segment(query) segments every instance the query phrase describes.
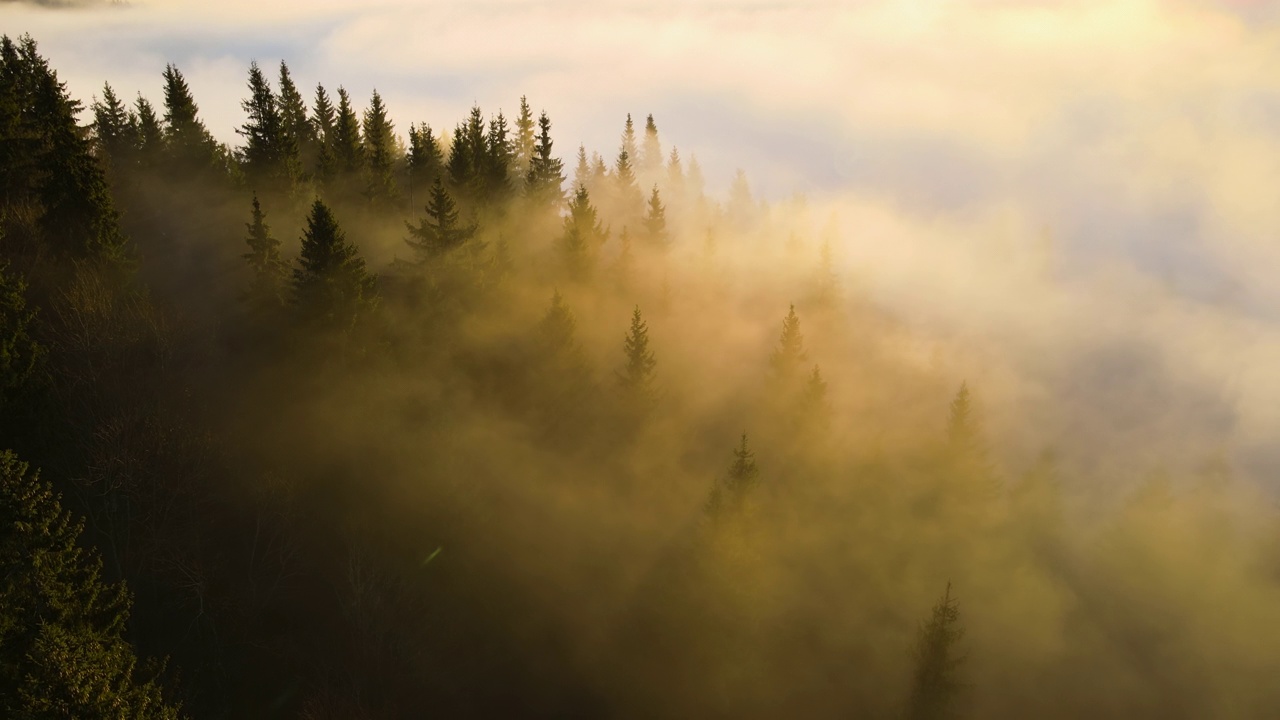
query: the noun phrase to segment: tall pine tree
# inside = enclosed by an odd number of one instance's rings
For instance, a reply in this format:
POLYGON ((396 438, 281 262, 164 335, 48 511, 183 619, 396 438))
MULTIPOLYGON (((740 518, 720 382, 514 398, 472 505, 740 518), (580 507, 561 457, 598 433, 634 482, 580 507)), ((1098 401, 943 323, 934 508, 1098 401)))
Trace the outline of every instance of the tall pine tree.
POLYGON ((318 198, 313 204, 303 236, 298 266, 293 271, 294 302, 304 316, 323 327, 331 329, 347 329, 354 325, 376 303, 376 279, 367 272, 364 261, 353 244, 348 243, 331 210, 318 198))

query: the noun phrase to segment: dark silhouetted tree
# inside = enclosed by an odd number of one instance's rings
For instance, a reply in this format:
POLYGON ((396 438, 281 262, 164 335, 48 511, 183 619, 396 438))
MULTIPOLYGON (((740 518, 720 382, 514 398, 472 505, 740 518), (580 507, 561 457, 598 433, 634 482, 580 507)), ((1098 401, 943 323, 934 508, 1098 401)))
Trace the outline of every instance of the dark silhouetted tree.
POLYGON ((958 646, 965 633, 960 625, 958 602, 951 594, 951 586, 948 582, 944 596, 933 608, 929 619, 920 627, 912 653, 913 672, 906 716, 909 720, 943 720, 960 716, 958 703, 964 687, 960 680, 959 669, 965 659, 958 646))
POLYGON ((279 68, 279 86, 277 102, 285 137, 285 148, 294 154, 286 161, 298 177, 310 172, 314 166, 317 150, 317 139, 316 128, 309 118, 305 102, 293 79, 286 63, 282 61, 279 68))
POLYGON ((173 64, 166 66, 164 77, 165 135, 168 154, 172 170, 182 176, 205 176, 211 172, 222 170, 223 161, 220 155, 219 146, 198 116, 198 108, 183 75, 173 64))
POLYGON ((647 183, 655 182, 663 166, 664 159, 661 147, 658 130, 652 114, 648 114, 646 121, 643 142, 638 160, 638 171, 641 178, 647 183))
POLYGON ((158 686, 139 672, 134 651, 122 638, 131 603, 123 583, 110 584, 101 579, 101 562, 95 553, 84 550, 77 542, 82 528, 61 505, 51 488, 8 450, 0 453, 0 715, 11 718, 73 718, 91 720, 134 718, 141 720, 179 718, 177 707, 166 704, 158 686))
POLYGON ((322 183, 327 183, 333 176, 337 168, 334 149, 337 138, 336 128, 337 124, 337 111, 323 86, 318 84, 316 88, 311 122, 317 145, 314 158, 310 167, 314 178, 322 183))
POLYGON ((249 294, 250 301, 260 307, 279 307, 284 301, 286 266, 280 255, 280 241, 273 236, 267 224, 256 193, 252 201, 252 210, 251 221, 246 224, 248 234, 245 240, 250 250, 243 255, 252 268, 254 275, 249 294))
POLYGON ((293 271, 294 301, 304 315, 329 328, 350 328, 376 301, 376 279, 368 273, 356 247, 348 242, 331 211, 321 200, 315 200, 303 236, 298 266, 293 271))
POLYGON ((666 249, 668 242, 668 237, 665 207, 662 203, 656 183, 653 187, 646 209, 643 224, 645 231, 645 240, 652 249, 666 249))
POLYGON ((364 194, 372 203, 385 205, 395 200, 397 193, 394 177, 394 169, 396 152, 395 147, 394 127, 388 117, 386 108, 379 93, 374 89, 368 108, 363 115, 363 151, 367 176, 364 194))
POLYGON ((245 144, 241 150, 246 178, 252 188, 275 192, 291 190, 299 172, 297 164, 298 148, 286 126, 274 92, 259 65, 255 61, 250 64, 248 84, 251 95, 241 103, 249 119, 236 132, 245 138, 245 144))
POLYGON ((538 118, 539 131, 533 149, 525 182, 526 195, 537 204, 547 208, 558 209, 564 201, 564 178, 562 161, 552 155, 553 142, 550 134, 551 123, 547 115, 544 111, 538 118))
POLYGON ((770 367, 774 377, 779 380, 788 380, 794 377, 800 366, 809 358, 804 348, 804 339, 800 327, 800 321, 795 311, 795 307, 791 304, 788 315, 784 319, 778 345, 773 352, 769 360, 770 367))
POLYGON ((733 459, 727 473, 716 481, 704 506, 705 511, 714 519, 741 512, 749 494, 758 483, 759 471, 752 452, 748 447, 748 434, 744 431, 741 437, 740 444, 733 452, 733 459))
POLYGON ((415 196, 422 196, 429 192, 433 185, 442 178, 445 163, 441 147, 431 128, 425 124, 417 126, 411 125, 408 132, 409 144, 406 157, 406 163, 409 179, 410 200, 415 202, 415 196))
POLYGON ((430 200, 426 208, 427 217, 416 226, 407 223, 409 237, 405 240, 413 250, 417 264, 422 264, 433 258, 458 248, 475 236, 478 228, 474 225, 464 225, 460 222, 458 209, 446 189, 441 179, 437 178, 431 189, 430 200))
POLYGON ((94 117, 94 131, 101 154, 108 162, 111 168, 119 172, 128 172, 137 149, 136 126, 127 107, 117 96, 108 82, 103 88, 102 99, 94 102, 92 106, 94 117))
POLYGON ((629 331, 624 340, 623 348, 625 359, 623 368, 617 375, 619 386, 622 392, 624 403, 630 411, 643 413, 649 411, 657 400, 656 376, 655 371, 657 363, 655 355, 649 347, 648 328, 637 305, 633 312, 629 331))
POLYGON ((512 162, 513 181, 523 185, 530 176, 530 171, 535 149, 535 121, 529 104, 526 97, 522 96, 520 100, 520 107, 516 122, 514 136, 512 140, 513 157, 512 162))
POLYGON ((591 272, 598 250, 608 237, 608 233, 602 228, 596 211, 585 188, 579 187, 569 203, 569 212, 564 221, 564 227, 560 243, 566 267, 571 277, 582 280, 591 272))

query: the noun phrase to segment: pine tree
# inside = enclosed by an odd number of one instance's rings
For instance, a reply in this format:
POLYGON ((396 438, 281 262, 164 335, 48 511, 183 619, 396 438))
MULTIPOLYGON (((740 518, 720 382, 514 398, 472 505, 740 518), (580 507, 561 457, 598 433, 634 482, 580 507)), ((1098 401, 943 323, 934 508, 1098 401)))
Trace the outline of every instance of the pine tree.
POLYGON ((407 224, 409 235, 406 241, 414 252, 417 264, 421 265, 433 258, 459 248, 474 236, 477 230, 475 225, 462 225, 459 220, 459 212, 454 202, 448 193, 441 179, 437 178, 431 189, 430 201, 426 208, 427 216, 417 227, 407 224))
POLYGON ((733 452, 733 459, 726 475, 715 482, 711 494, 704 506, 705 511, 715 520, 730 514, 741 512, 749 494, 758 483, 759 471, 752 452, 748 447, 748 434, 744 431, 741 437, 740 444, 733 452))
POLYGON ((365 166, 365 162, 359 121, 346 90, 340 86, 338 90, 339 101, 332 134, 334 141, 330 144, 334 165, 333 178, 338 187, 348 196, 355 196, 355 185, 359 180, 365 166))
POLYGON ((646 239, 650 247, 656 249, 666 249, 668 240, 665 208, 661 202, 658 187, 654 184, 643 221, 646 239))
POLYGON ((198 108, 182 73, 170 63, 165 69, 164 114, 166 143, 172 171, 179 176, 204 175, 219 169, 222 164, 218 144, 198 117, 198 108))
POLYGON ((291 189, 299 172, 296 163, 298 149, 287 128, 275 95, 259 65, 253 60, 249 70, 250 97, 241 103, 248 116, 247 122, 236 132, 246 138, 246 144, 242 151, 246 176, 251 187, 269 191, 286 191, 291 189))
POLYGON ((485 148, 483 182, 483 200, 493 206, 502 207, 512 194, 511 177, 512 173, 513 153, 507 122, 503 113, 499 112, 489 123, 489 130, 485 140, 485 148))
POLYGON ((405 159, 409 178, 410 202, 414 201, 413 195, 429 192, 431 187, 442 178, 445 164, 442 150, 430 126, 424 123, 418 126, 411 125, 409 129, 409 148, 405 159))
MULTIPOLYGON (((563 165, 561 160, 552 156, 553 141, 550 134, 551 124, 546 112, 541 112, 538 121, 539 128, 525 183, 527 197, 540 205, 553 209, 558 209, 564 201, 564 184, 563 165)), ((585 150, 580 161, 585 162, 585 150)))
POLYGON ((111 168, 119 172, 128 171, 137 143, 128 108, 116 95, 109 83, 104 84, 102 99, 93 103, 92 108, 94 116, 94 131, 100 156, 106 159, 111 168))
POLYGON ((965 633, 959 624, 958 602, 951 594, 951 584, 948 582, 944 597, 933 607, 930 619, 920 627, 912 654, 914 663, 912 680, 907 712, 907 720, 940 720, 957 717, 959 713, 958 703, 963 687, 959 678, 959 669, 965 658, 958 653, 958 645, 965 633))
POLYGON ((785 381, 793 378, 800 365, 807 360, 807 354, 804 349, 804 339, 801 332, 799 319, 792 303, 788 315, 784 318, 778 346, 773 352, 769 361, 772 372, 775 379, 785 381))
POLYGON ((513 180, 519 183, 523 183, 529 178, 535 150, 535 123, 530 106, 523 95, 520 100, 519 114, 516 121, 515 132, 512 144, 513 150, 513 180))
POLYGON ((609 235, 601 226, 595 207, 591 203, 587 190, 580 186, 569 203, 569 212, 564 221, 564 228, 561 240, 561 247, 570 276, 580 280, 585 278, 589 273, 596 254, 609 235))
POLYGON ((178 719, 178 708, 165 703, 155 681, 140 677, 134 652, 122 637, 131 602, 123 583, 109 584, 101 578, 101 559, 78 544, 82 528, 62 506, 50 487, 9 451, 0 452, 0 715, 13 718, 178 719))
POLYGON ((628 114, 619 153, 614 165, 614 191, 624 218, 636 217, 640 215, 640 209, 643 202, 632 163, 636 157, 636 149, 635 132, 630 114, 628 114))
POLYGON ((589 189, 589 185, 591 185, 591 175, 592 171, 584 145, 580 144, 576 158, 574 178, 574 193, 579 188, 589 189))
POLYGON ((317 146, 311 167, 314 177, 322 183, 326 183, 332 178, 336 168, 336 159, 334 155, 336 140, 337 113, 323 85, 317 84, 313 106, 312 124, 317 146))
POLYGON ((637 305, 633 312, 629 333, 625 336, 623 349, 625 358, 623 369, 617 375, 624 402, 630 410, 643 413, 648 411, 657 400, 657 394, 655 370, 657 362, 654 354, 649 348, 648 328, 637 305))
POLYGON ((678 200, 683 197, 685 186, 685 177, 681 159, 677 148, 673 147, 667 162, 667 186, 669 197, 673 197, 678 200))
POLYGON ((325 326, 339 328, 352 326, 376 301, 376 279, 368 273, 356 247, 346 241, 345 235, 328 207, 318 199, 314 202, 303 237, 298 265, 293 271, 294 302, 304 314, 325 326))
POLYGON ((273 236, 267 224, 256 193, 253 197, 251 222, 246 224, 248 232, 246 239, 249 251, 242 256, 250 265, 254 273, 254 278, 250 293, 251 300, 259 306, 272 307, 279 306, 284 300, 284 283, 286 275, 286 265, 280 256, 280 241, 273 236))
POLYGON ((285 136, 285 148, 294 152, 286 161, 299 177, 303 175, 314 166, 317 150, 317 137, 315 127, 309 118, 304 100, 293 80, 287 64, 282 60, 279 69, 279 90, 277 101, 285 136))
POLYGON ((647 183, 655 182, 662 168, 664 160, 658 131, 653 115, 649 114, 646 120, 643 143, 638 161, 638 167, 641 178, 647 183))
POLYGON ((966 381, 962 383, 950 405, 947 427, 947 434, 949 446, 958 451, 963 452, 974 447, 978 440, 978 432, 971 401, 971 395, 966 381))
POLYGON ((369 108, 365 111, 363 119, 363 152, 366 163, 367 181, 364 195, 372 202, 383 204, 393 201, 397 195, 394 177, 395 147, 394 129, 379 93, 374 89, 369 108))
POLYGON ((164 132, 159 119, 151 103, 145 98, 140 95, 135 100, 135 112, 131 118, 135 123, 135 129, 133 133, 136 139, 139 165, 144 168, 153 168, 159 165, 165 152, 165 143, 164 132))

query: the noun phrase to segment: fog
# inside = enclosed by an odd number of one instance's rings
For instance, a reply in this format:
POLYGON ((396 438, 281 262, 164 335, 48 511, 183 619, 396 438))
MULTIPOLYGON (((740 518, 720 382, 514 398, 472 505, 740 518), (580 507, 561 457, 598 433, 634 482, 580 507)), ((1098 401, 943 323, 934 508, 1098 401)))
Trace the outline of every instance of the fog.
MULTIPOLYGON (((30 31, 75 98, 101 97, 103 80, 128 102, 138 91, 159 106, 165 63, 184 72, 212 137, 235 148, 248 63, 288 63, 309 107, 316 82, 347 89, 363 113, 376 86, 405 145, 410 123, 430 122, 446 159, 473 104, 486 120, 546 108, 570 199, 580 182, 600 216, 580 251, 570 244, 573 209, 520 193, 493 198, 462 183, 446 186, 476 234, 429 258, 405 244, 430 195, 397 158, 394 199, 308 178, 257 194, 290 268, 318 196, 379 280, 348 328, 307 329, 299 301, 259 314, 243 301, 254 275, 244 261, 251 179, 179 177, 155 169, 110 171, 124 226, 171 354, 158 364, 156 403, 128 411, 185 418, 196 477, 291 550, 249 579, 215 568, 238 567, 228 524, 137 531, 174 542, 184 567, 207 567, 199 592, 160 570, 107 568, 130 582, 169 588, 140 598, 139 646, 192 675, 182 692, 193 713, 323 717, 1272 717, 1280 712, 1280 299, 1270 282, 1280 228, 1280 85, 1274 11, 1266 2, 133 3, 125 8, 0 7, 7 33, 30 31), (959 599, 958 685, 941 715, 919 711, 913 650, 932 609, 946 591, 959 599), (651 388, 630 386, 624 339, 638 309, 655 359, 651 388), (622 121, 635 120, 634 188, 617 180, 622 121), (576 177, 576 150, 603 158, 605 175, 576 177), (665 207, 664 229, 645 208, 652 187, 665 207), (739 473, 744 432, 759 474, 739 473)), ((68 322, 86 310, 65 297, 44 314, 68 322)), ((114 411, 86 411, 90 446, 114 411)))

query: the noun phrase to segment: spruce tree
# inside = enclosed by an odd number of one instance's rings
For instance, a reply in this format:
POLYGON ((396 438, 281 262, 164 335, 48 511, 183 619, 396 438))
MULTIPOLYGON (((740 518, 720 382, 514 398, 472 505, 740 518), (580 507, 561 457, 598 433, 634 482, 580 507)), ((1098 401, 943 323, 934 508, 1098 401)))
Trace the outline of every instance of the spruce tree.
POLYGON ((284 300, 284 283, 286 276, 286 265, 280 256, 280 241, 273 236, 267 224, 256 193, 253 195, 251 221, 246 224, 248 234, 245 240, 250 250, 242 256, 250 265, 254 274, 249 297, 257 305, 264 307, 278 307, 284 300))
POLYGON ((525 183, 526 195, 540 206, 557 210, 564 201, 563 183, 565 179, 563 173, 563 164, 561 160, 552 156, 553 141, 550 134, 551 124, 546 112, 541 112, 538 121, 539 130, 534 147, 525 183))
POLYGON ((910 720, 943 720, 959 716, 958 702, 963 688, 959 675, 959 669, 965 658, 959 652, 958 646, 965 633, 958 622, 960 618, 957 600, 951 594, 951 584, 948 583, 943 597, 933 608, 929 620, 920 627, 912 653, 913 672, 906 716, 910 720))
POLYGON ((643 142, 638 161, 639 176, 647 183, 656 181, 664 160, 657 127, 653 115, 649 114, 646 120, 643 142))
POLYGON ((561 239, 561 249, 563 253, 567 270, 574 279, 584 279, 590 273, 596 254, 609 235, 601 226, 596 209, 592 204, 586 189, 580 186, 570 202, 561 239))
POLYGON ((279 69, 279 88, 277 102, 285 136, 285 148, 294 153, 287 161, 299 177, 305 175, 314 164, 317 138, 314 125, 308 117, 306 104, 293 79, 286 63, 281 61, 279 69))
MULTIPOLYGON (((408 132, 409 146, 405 160, 408 172, 411 197, 427 194, 435 183, 442 178, 444 167, 444 156, 438 141, 433 134, 432 128, 424 123, 418 126, 411 125, 408 132)), ((414 197, 409 199, 414 202, 414 197)))
POLYGON ((94 117, 93 127, 100 155, 106 159, 112 169, 121 172, 127 171, 137 144, 134 132, 135 126, 131 120, 128 108, 117 96, 109 83, 103 86, 103 94, 101 100, 94 102, 92 106, 94 117))
POLYGON ((481 201, 484 191, 484 177, 487 161, 488 141, 481 109, 477 106, 473 106, 466 121, 455 129, 451 144, 447 167, 450 186, 455 196, 468 202, 481 201))
POLYGON ((618 200, 620 209, 624 218, 629 218, 639 216, 642 203, 642 195, 640 191, 632 164, 635 154, 633 150, 629 150, 628 146, 634 146, 634 132, 631 126, 631 120, 628 114, 627 131, 614 166, 614 192, 618 200), (628 142, 628 133, 631 137, 628 142))
POLYGON ((145 98, 140 95, 135 100, 135 112, 131 118, 136 123, 136 127, 133 133, 136 138, 139 163, 140 167, 147 168, 157 167, 162 160, 165 150, 165 140, 163 128, 152 104, 145 98))
POLYGON ((334 166, 333 177, 335 183, 348 198, 354 197, 356 188, 365 165, 365 161, 360 130, 360 123, 347 92, 342 86, 338 90, 339 101, 333 131, 333 141, 331 145, 334 166))
POLYGON ((585 148, 585 145, 580 144, 576 157, 576 162, 574 176, 574 194, 578 188, 588 188, 591 183, 591 168, 585 148))
POLYGON ((685 186, 685 177, 681 159, 677 148, 673 147, 667 162, 667 186, 669 197, 673 197, 678 200, 683 197, 685 186))
POLYGON ((728 472, 714 483, 711 493, 703 509, 714 519, 741 512, 749 494, 758 483, 759 471, 752 452, 748 446, 748 434, 744 431, 741 436, 740 444, 733 452, 733 457, 728 472))
POLYGON ((293 271, 294 302, 304 315, 326 328, 350 328, 376 301, 376 279, 368 273, 356 247, 348 242, 331 211, 320 199, 314 202, 303 236, 298 266, 293 271))
POLYGON ((530 106, 526 97, 522 95, 512 143, 513 153, 513 179, 522 184, 529 178, 535 150, 535 123, 530 106))
POLYGON ((122 637, 131 602, 123 583, 108 583, 101 578, 101 559, 78 544, 82 528, 63 507, 51 488, 9 451, 0 452, 0 715, 12 718, 73 718, 89 720, 141 719, 178 719, 178 709, 166 703, 158 686, 139 672, 133 650, 122 637))
POLYGON ((485 142, 486 151, 484 161, 483 200, 491 205, 500 207, 510 198, 512 191, 511 179, 513 155, 507 122, 503 113, 499 112, 490 122, 485 142))
POLYGON ((237 131, 246 141, 242 153, 246 178, 252 188, 275 192, 291 190, 298 174, 297 160, 298 149, 285 123, 275 94, 257 62, 253 61, 250 66, 248 83, 251 96, 241 103, 249 119, 237 131))
POLYGON ((623 401, 631 411, 647 412, 657 400, 657 394, 655 370, 657 363, 654 353, 649 348, 648 329, 638 306, 634 309, 629 331, 624 340, 623 348, 625 359, 624 367, 617 375, 618 383, 623 395, 623 401))
POLYGON ((420 265, 435 257, 459 248, 474 236, 477 230, 476 225, 461 225, 459 218, 459 211, 446 189, 441 179, 437 178, 431 189, 430 200, 426 208, 427 217, 416 227, 407 223, 409 235, 406 241, 414 252, 416 263, 420 265))
POLYGON ((798 410, 801 424, 807 429, 821 431, 826 430, 830 426, 831 409, 828 397, 828 383, 823 379, 819 366, 815 365, 807 379, 801 392, 798 404, 798 410))
POLYGON ((314 177, 322 183, 327 183, 333 176, 336 170, 336 159, 334 155, 334 149, 336 141, 337 111, 333 105, 323 85, 318 84, 316 88, 311 122, 317 145, 314 158, 310 167, 314 177))
POLYGON ((784 318, 777 348, 773 352, 769 360, 771 370, 775 379, 783 381, 789 380, 794 377, 800 365, 807 360, 807 354, 804 349, 804 340, 801 332, 799 319, 792 303, 788 315, 784 318))
POLYGON ((369 108, 365 111, 363 119, 363 143, 367 177, 364 195, 371 201, 378 204, 384 204, 394 201, 397 195, 394 176, 395 154, 394 126, 389 119, 386 108, 379 93, 374 89, 369 108))
POLYGON ((168 64, 164 73, 165 138, 171 170, 179 176, 202 176, 222 168, 218 144, 198 117, 198 108, 182 73, 173 65, 168 64))
POLYGON ((650 247, 656 249, 666 249, 668 240, 665 208, 661 201, 658 188, 656 183, 653 187, 643 220, 646 240, 650 247))

